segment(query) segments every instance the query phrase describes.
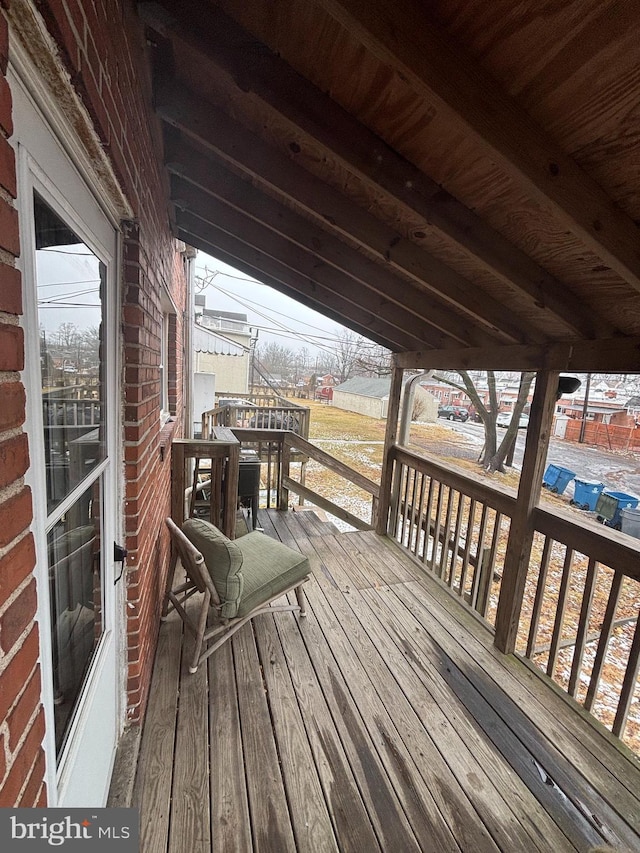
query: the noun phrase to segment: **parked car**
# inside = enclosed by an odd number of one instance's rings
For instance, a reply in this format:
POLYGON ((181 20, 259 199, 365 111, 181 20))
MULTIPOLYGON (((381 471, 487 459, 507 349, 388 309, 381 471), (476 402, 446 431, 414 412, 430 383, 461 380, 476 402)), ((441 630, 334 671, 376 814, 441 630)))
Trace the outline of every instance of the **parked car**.
POLYGON ((452 421, 457 420, 462 422, 466 422, 469 416, 469 412, 466 408, 458 406, 440 406, 438 409, 438 417, 443 417, 452 421))
MULTIPOLYGON (((497 426, 506 428, 510 425, 513 416, 511 412, 504 412, 498 414, 496 421, 497 426)), ((529 424, 529 416, 524 413, 520 415, 518 426, 519 429, 526 429, 529 424)))

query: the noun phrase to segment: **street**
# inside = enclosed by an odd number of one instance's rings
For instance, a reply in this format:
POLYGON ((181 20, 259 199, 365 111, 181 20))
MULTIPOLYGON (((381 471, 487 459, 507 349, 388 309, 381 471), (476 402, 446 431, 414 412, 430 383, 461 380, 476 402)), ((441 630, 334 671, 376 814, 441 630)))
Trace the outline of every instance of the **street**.
MULTIPOLYGON (((626 493, 640 497, 640 456, 636 454, 623 454, 607 452, 601 449, 562 440, 552 437, 547 460, 547 464, 554 464, 574 471, 577 478, 590 482, 603 482, 607 489, 626 493)), ((439 418, 438 425, 447 426, 471 440, 478 448, 478 454, 484 440, 483 425, 478 423, 446 422, 439 418)), ((519 430, 514 458, 514 466, 521 467, 524 450, 526 430, 519 430)), ((504 430, 498 429, 499 439, 504 430)))

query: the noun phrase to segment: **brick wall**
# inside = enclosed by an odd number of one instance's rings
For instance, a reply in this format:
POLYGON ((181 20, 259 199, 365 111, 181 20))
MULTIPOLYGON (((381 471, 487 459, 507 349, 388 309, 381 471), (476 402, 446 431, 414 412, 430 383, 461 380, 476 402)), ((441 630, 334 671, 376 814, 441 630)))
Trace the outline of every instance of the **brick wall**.
MULTIPOLYGON (((123 392, 126 495, 125 506, 129 638, 128 719, 139 720, 144 713, 159 622, 159 612, 168 552, 168 541, 162 520, 170 511, 170 454, 160 451, 167 437, 160 434, 160 347, 162 324, 161 288, 168 290, 179 312, 174 323, 176 337, 168 369, 175 371, 169 399, 175 413, 182 412, 182 315, 185 305, 185 268, 169 229, 165 180, 161 172, 161 136, 152 109, 151 81, 144 28, 135 11, 135 3, 124 0, 97 0, 91 3, 74 0, 38 0, 37 5, 59 46, 61 56, 88 111, 135 215, 135 222, 123 224, 124 247, 123 284, 124 387, 123 392)), ((182 434, 179 417, 173 426, 175 436, 182 434)))
POLYGON ((43 737, 44 719, 40 698, 39 640, 37 627, 34 621, 36 598, 34 574, 35 556, 34 542, 29 530, 32 514, 31 496, 23 478, 29 464, 28 438, 23 431, 26 397, 20 374, 24 366, 24 338, 19 323, 22 307, 21 277, 14 265, 19 250, 18 218, 14 202, 16 195, 16 176, 14 154, 8 140, 12 132, 11 95, 6 79, 8 40, 6 20, 0 16, 0 471, 0 806, 34 806, 45 802, 43 737))
MULTIPOLYGON (((126 485, 124 513, 127 545, 128 719, 138 722, 144 713, 156 643, 169 544, 162 520, 170 511, 170 455, 166 450, 169 429, 176 436, 182 432, 182 318, 185 305, 185 267, 169 228, 165 185, 161 172, 160 135, 151 108, 151 84, 144 30, 130 0, 33 0, 59 48, 59 55, 87 109, 136 219, 123 225, 122 297, 124 461, 126 485), (170 354, 170 404, 177 417, 161 434, 159 368, 163 286, 170 294, 179 312, 173 321, 173 350, 170 354)), ((0 773, 3 805, 44 803, 43 713, 40 704, 37 626, 35 622, 34 546, 30 533, 31 499, 22 479, 28 464, 28 445, 23 432, 25 394, 20 375, 24 359, 23 333, 18 323, 22 308, 21 281, 13 263, 19 247, 17 214, 15 209, 16 181, 13 152, 7 140, 11 133, 11 94, 6 82, 7 24, 0 15, 0 337, 0 652, 0 773)), ((9 0, 0 0, 0 5, 8 9, 9 0)))

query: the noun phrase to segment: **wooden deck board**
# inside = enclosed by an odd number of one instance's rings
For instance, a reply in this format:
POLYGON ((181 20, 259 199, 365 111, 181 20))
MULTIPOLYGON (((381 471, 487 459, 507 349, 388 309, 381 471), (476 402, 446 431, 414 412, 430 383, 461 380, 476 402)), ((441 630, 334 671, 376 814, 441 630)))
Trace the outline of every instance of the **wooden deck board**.
POLYGON ((209 689, 213 701, 209 701, 210 721, 210 739, 209 750, 211 781, 211 828, 213 853, 223 853, 235 849, 246 851, 253 850, 246 778, 244 767, 244 759, 232 645, 227 643, 208 659, 209 689))
POLYGON ((490 631, 398 549, 373 533, 338 534, 318 521, 298 514, 260 511, 259 522, 266 532, 309 555, 315 577, 307 585, 308 617, 284 613, 257 617, 192 676, 181 664, 181 630, 174 617, 163 625, 140 754, 134 804, 141 808, 142 853, 293 851, 428 851, 448 853, 587 850, 596 844, 619 839, 629 850, 640 849, 640 769, 611 740, 579 715, 524 664, 495 651, 490 631))
MULTIPOLYGON (((374 647, 377 654, 361 661, 368 671, 376 674, 371 687, 384 695, 389 707, 393 709, 393 724, 399 729, 405 711, 404 732, 397 734, 420 753, 422 761, 429 768, 428 779, 438 797, 438 811, 452 822, 452 831, 472 849, 496 849, 491 833, 502 848, 509 849, 549 849, 546 844, 553 844, 553 850, 571 849, 551 821, 531 823, 530 812, 534 804, 511 774, 504 774, 501 787, 496 784, 496 776, 500 777, 496 755, 472 727, 463 727, 464 719, 457 710, 451 691, 437 690, 437 683, 441 678, 434 667, 429 674, 430 684, 420 686, 405 657, 406 648, 394 646, 389 637, 386 613, 381 622, 366 600, 366 590, 345 599, 332 599, 338 623, 360 640, 352 646, 352 656, 363 658, 363 649, 367 648, 360 632, 364 630, 369 638, 375 638, 374 647), (448 739, 447 763, 428 736, 431 730, 448 739), (458 780, 475 780, 470 794, 477 808, 473 809, 458 780), (500 818, 500 803, 510 798, 512 815, 510 822, 500 818), (459 735, 458 728, 462 728, 465 736, 459 735), (466 840, 460 824, 466 828, 466 840), (539 848, 542 830, 543 847, 539 848)), ((313 544, 322 553, 326 545, 315 539, 313 544)), ((377 588, 371 597, 375 600, 382 592, 377 588)))

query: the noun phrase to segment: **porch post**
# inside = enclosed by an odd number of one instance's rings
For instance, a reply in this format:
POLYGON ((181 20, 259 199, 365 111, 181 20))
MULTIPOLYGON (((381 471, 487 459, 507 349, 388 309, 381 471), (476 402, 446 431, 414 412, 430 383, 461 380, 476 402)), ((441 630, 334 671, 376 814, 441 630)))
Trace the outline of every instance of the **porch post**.
POLYGON ((383 535, 387 533, 392 481, 393 466, 390 457, 390 450, 396 443, 399 415, 399 407, 402 385, 403 369, 397 366, 394 354, 392 364, 391 382, 387 412, 387 417, 381 477, 380 492, 376 530, 378 534, 383 535))
POLYGON ((510 655, 515 649, 517 633, 533 538, 533 513, 539 501, 558 387, 559 371, 546 369, 537 374, 518 492, 516 507, 511 522, 496 618, 495 644, 500 651, 510 655))

